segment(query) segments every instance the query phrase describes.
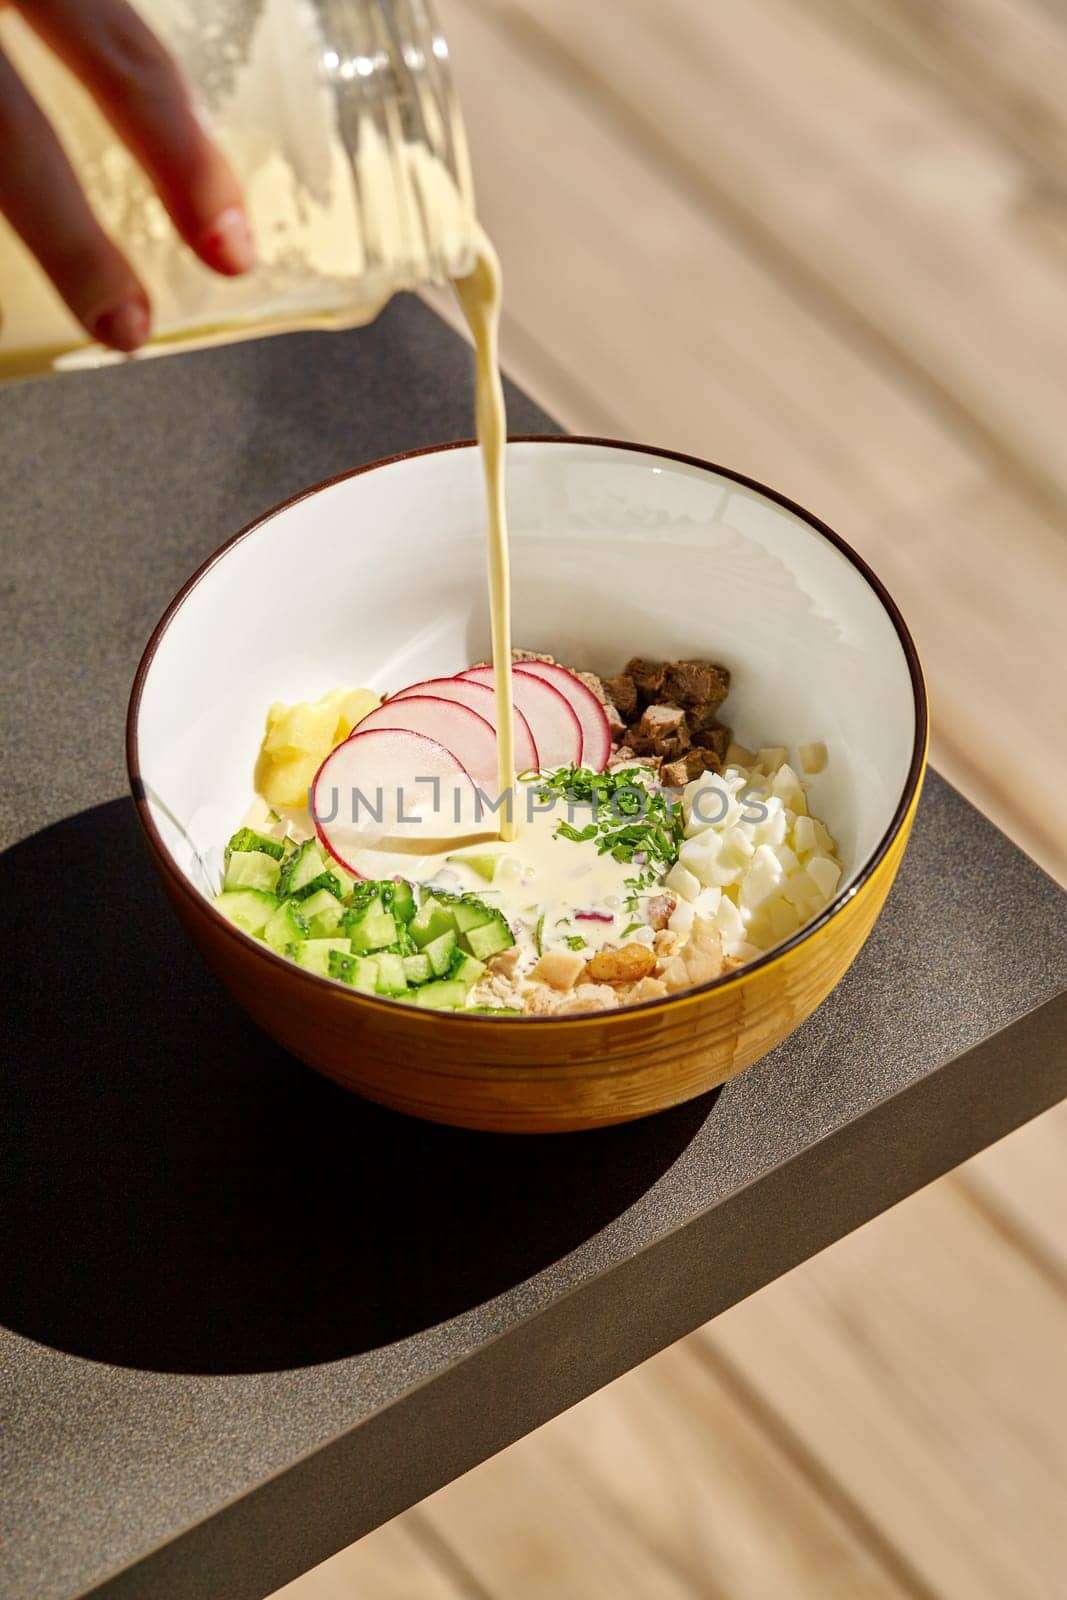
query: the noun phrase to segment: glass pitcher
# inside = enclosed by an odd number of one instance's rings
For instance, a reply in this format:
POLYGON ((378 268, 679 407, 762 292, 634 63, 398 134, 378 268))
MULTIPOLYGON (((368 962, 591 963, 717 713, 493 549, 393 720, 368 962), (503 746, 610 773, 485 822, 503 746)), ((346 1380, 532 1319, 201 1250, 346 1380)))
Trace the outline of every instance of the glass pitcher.
MULTIPOLYGON (((102 226, 129 256, 153 302, 153 336, 137 358, 295 329, 349 327, 371 320, 394 292, 467 275, 474 266, 475 218, 467 146, 449 69, 447 46, 427 0, 137 0, 138 9, 181 65, 242 184, 255 242, 258 265, 243 278, 217 277, 181 242, 149 181, 83 88, 14 13, 0 15, 0 42, 55 126, 102 226)), ((0 380, 129 360, 90 341, 17 236, 0 217, 0 279, 4 312, 0 335, 0 380)))

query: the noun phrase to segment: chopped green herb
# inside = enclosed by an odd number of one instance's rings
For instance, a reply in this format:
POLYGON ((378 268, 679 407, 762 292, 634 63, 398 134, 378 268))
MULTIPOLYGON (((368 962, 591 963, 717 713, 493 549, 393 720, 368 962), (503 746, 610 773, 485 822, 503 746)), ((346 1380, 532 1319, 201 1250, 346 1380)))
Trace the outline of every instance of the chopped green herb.
POLYGON ((621 938, 626 938, 632 933, 639 930, 646 925, 635 921, 628 924, 621 934, 621 938))
POLYGON ((567 822, 559 822, 554 836, 579 843, 596 839, 598 854, 610 854, 619 862, 630 863, 640 855, 644 871, 638 888, 651 886, 660 872, 675 863, 684 834, 684 817, 680 803, 658 787, 649 787, 647 769, 638 767, 597 774, 586 768, 571 766, 540 780, 537 796, 543 802, 555 797, 565 799, 571 807, 591 807, 594 820, 580 829, 567 822))
POLYGON ((578 935, 569 935, 565 937, 563 942, 573 951, 580 951, 587 948, 585 939, 578 935))

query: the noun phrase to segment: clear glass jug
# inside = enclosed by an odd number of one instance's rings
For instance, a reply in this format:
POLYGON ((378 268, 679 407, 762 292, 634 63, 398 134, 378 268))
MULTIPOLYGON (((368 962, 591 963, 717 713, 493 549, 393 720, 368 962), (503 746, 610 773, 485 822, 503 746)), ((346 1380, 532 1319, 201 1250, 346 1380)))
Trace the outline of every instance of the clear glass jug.
MULTIPOLYGON (((130 257, 153 301, 153 336, 138 358, 291 329, 354 326, 371 320, 395 291, 467 275, 475 263, 475 219, 467 147, 450 74, 447 46, 427 0, 137 0, 137 8, 182 66, 242 184, 256 246, 257 266, 242 278, 221 278, 202 265, 177 235, 150 183, 82 87, 14 13, 0 14, 0 42, 53 122, 102 225, 130 257)), ((0 332, 0 380, 127 359, 90 342, 19 239, 0 217, 0 277, 4 317, 0 332)))

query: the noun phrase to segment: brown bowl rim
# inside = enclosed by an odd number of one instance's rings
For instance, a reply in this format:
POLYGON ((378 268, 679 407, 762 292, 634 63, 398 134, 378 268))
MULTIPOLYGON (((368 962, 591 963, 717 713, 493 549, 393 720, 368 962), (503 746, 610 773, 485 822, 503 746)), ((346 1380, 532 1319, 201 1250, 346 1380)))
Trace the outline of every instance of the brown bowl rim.
MULTIPOLYGON (((917 648, 899 607, 873 569, 833 528, 795 501, 750 476, 694 455, 642 443, 588 435, 508 435, 508 444, 573 445, 611 449, 678 462, 722 477, 759 493, 804 521, 843 554, 875 593, 894 626, 906 660, 913 694, 915 729, 912 755, 902 792, 886 832, 847 888, 835 896, 817 917, 780 944, 737 969, 677 994, 621 1006, 610 1015, 669 1008, 750 979, 817 935, 876 873, 909 813, 924 772, 929 732, 928 696, 917 648)), ((199 893, 174 863, 152 819, 140 768, 137 723, 146 678, 167 628, 192 591, 233 548, 288 508, 340 483, 410 459, 477 447, 477 440, 461 439, 399 452, 334 475, 298 491, 256 517, 218 547, 185 582, 165 610, 149 638, 134 677, 126 718, 126 757, 128 777, 140 825, 169 882, 197 914, 207 916, 224 935, 316 989, 339 992, 383 1014, 396 1011, 397 1001, 359 993, 300 967, 236 927, 199 893)), ((507 1028, 520 1018, 496 1018, 484 1013, 424 1010, 428 1023, 451 1025, 461 1022, 507 1028)), ((577 1027, 605 1022, 604 1013, 594 1012, 574 1016, 521 1017, 524 1026, 577 1027)), ((418 1015, 419 1007, 404 1007, 407 1016, 418 1015)))

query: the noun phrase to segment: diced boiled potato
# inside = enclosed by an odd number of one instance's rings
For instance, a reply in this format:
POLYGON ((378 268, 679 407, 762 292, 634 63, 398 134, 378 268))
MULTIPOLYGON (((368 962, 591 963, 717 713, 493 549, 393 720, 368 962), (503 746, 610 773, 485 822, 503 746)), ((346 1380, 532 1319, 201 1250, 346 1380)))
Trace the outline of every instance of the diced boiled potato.
POLYGON ((695 904, 680 898, 668 920, 668 928, 672 931, 683 936, 689 933, 695 917, 695 904))
POLYGON ((777 896, 767 903, 766 912, 774 940, 781 940, 789 937, 799 928, 801 921, 800 915, 796 908, 781 896, 777 896))
POLYGON ((695 875, 682 861, 678 859, 666 875, 664 881, 664 886, 685 901, 694 901, 700 893, 701 887, 700 881, 695 875))
POLYGON ((825 856, 815 855, 808 861, 806 871, 827 902, 831 898, 841 877, 841 867, 834 861, 825 856))
POLYGON ((763 821, 753 824, 751 830, 754 842, 767 844, 777 849, 783 845, 787 834, 787 815, 781 800, 773 796, 763 802, 767 809, 768 815, 763 821))
POLYGON ((256 772, 256 783, 259 792, 271 805, 293 807, 306 805, 309 786, 326 755, 347 736, 362 718, 380 703, 379 698, 370 690, 341 688, 329 692, 317 701, 288 705, 278 702, 271 706, 256 772))
POLYGON ((266 753, 298 753, 311 754, 321 750, 324 756, 329 750, 337 719, 335 708, 322 702, 310 702, 291 706, 275 703, 268 714, 268 730, 262 745, 266 753))
POLYGON ((337 690, 337 721, 334 732, 334 745, 346 739, 363 717, 379 706, 381 700, 374 692, 367 689, 337 690))
POLYGON ((816 847, 815 823, 809 816, 797 816, 792 829, 794 849, 801 858, 814 852, 816 847))
POLYGON ((735 953, 736 946, 744 940, 745 931, 744 924, 739 909, 724 895, 712 920, 722 938, 724 951, 728 954, 735 953))
POLYGON ((787 877, 798 869, 800 865, 799 859, 793 850, 786 844, 782 843, 776 846, 776 855, 787 877))
POLYGON ((257 784, 262 795, 274 806, 293 807, 307 806, 308 800, 308 791, 322 760, 316 755, 291 755, 286 759, 274 761, 262 757, 257 770, 257 784))
POLYGON ((796 813, 800 811, 804 801, 804 792, 799 779, 793 768, 786 763, 779 768, 772 781, 772 792, 786 808, 796 813))
POLYGON ((740 886, 739 901, 742 908, 753 909, 779 890, 783 882, 783 872, 773 849, 767 845, 759 845, 740 886))
POLYGON ((753 829, 750 824, 738 823, 723 833, 723 847, 722 858, 724 862, 731 861, 742 866, 755 854, 756 843, 753 837, 753 829))
POLYGON ((697 898, 693 903, 694 915, 709 921, 713 919, 723 897, 722 889, 715 887, 709 887, 701 890, 697 898))
POLYGON ((813 818, 816 847, 820 853, 833 856, 836 852, 836 844, 830 833, 820 821, 813 818))
POLYGON ((757 753, 756 760, 754 764, 765 776, 772 777, 787 760, 788 752, 785 747, 761 747, 757 753))
POLYGON ((816 742, 798 746, 798 753, 802 768, 806 774, 813 775, 822 772, 826 767, 828 759, 828 753, 825 743, 816 742))

